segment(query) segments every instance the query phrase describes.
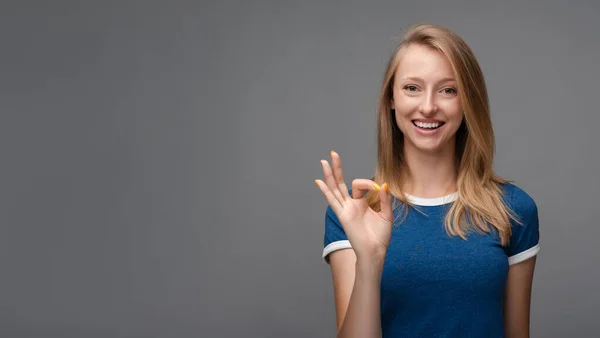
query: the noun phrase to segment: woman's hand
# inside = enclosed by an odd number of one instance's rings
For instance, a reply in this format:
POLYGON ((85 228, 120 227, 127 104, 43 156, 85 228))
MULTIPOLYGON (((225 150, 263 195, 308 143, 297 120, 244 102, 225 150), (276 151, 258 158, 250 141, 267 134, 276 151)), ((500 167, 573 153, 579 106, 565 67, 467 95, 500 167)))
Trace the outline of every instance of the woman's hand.
POLYGON ((380 187, 374 181, 366 179, 355 179, 352 183, 352 196, 349 195, 344 179, 339 155, 331 151, 333 170, 326 160, 321 160, 324 174, 324 182, 320 180, 314 180, 337 216, 343 228, 358 259, 363 258, 384 258, 390 242, 393 219, 391 197, 387 183, 380 187), (376 212, 368 206, 367 201, 363 197, 367 190, 375 190, 379 192, 381 211, 376 212))

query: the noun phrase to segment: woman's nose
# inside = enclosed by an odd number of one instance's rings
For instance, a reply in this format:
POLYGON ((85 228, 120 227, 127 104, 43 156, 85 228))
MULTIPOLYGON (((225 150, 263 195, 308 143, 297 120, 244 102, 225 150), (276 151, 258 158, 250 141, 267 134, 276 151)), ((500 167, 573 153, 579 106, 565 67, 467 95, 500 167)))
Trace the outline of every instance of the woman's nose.
POLYGON ((424 115, 428 115, 432 114, 436 112, 437 108, 434 97, 434 94, 428 94, 423 96, 423 102, 421 103, 420 110, 424 115))

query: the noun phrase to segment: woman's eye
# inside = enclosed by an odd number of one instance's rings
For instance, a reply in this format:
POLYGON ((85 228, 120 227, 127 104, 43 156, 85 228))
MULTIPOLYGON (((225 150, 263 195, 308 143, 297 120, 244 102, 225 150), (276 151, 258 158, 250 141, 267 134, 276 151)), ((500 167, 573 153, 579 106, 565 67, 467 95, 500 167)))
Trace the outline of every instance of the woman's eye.
POLYGON ((415 86, 409 85, 404 87, 405 89, 406 90, 410 92, 416 91, 417 89, 417 87, 415 86))
POLYGON ((454 88, 445 88, 444 90, 445 94, 450 94, 452 95, 457 93, 457 90, 454 88))

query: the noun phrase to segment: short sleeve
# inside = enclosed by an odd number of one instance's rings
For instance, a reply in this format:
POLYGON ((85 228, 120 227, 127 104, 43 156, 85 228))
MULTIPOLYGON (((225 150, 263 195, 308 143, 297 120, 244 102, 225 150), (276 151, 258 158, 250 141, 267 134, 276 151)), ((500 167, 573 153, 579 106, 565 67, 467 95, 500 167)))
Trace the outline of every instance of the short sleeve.
POLYGON ((351 246, 349 241, 338 218, 332 208, 329 205, 326 210, 325 221, 324 246, 322 257, 324 259, 325 263, 329 264, 329 259, 328 255, 332 252, 337 250, 351 248, 351 246))
POLYGON ((511 220, 512 233, 509 244, 505 249, 508 259, 509 265, 517 264, 530 258, 538 254, 540 247, 539 241, 540 237, 539 232, 539 224, 538 209, 535 202, 526 192, 515 186, 512 193, 511 204, 513 210, 521 222, 520 224, 511 220))

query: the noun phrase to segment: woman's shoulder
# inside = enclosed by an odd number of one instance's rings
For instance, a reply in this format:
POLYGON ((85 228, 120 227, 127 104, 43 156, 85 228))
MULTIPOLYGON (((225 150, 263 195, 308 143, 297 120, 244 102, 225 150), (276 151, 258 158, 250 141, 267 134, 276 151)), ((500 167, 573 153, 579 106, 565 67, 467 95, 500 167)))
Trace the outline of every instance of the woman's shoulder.
POLYGON ((518 214, 528 214, 532 213, 537 212, 537 207, 536 203, 534 199, 525 189, 518 185, 512 182, 501 183, 501 188, 503 189, 504 197, 505 201, 511 209, 515 211, 518 214))

